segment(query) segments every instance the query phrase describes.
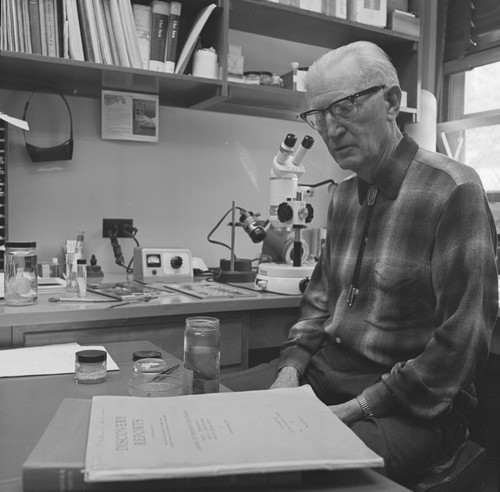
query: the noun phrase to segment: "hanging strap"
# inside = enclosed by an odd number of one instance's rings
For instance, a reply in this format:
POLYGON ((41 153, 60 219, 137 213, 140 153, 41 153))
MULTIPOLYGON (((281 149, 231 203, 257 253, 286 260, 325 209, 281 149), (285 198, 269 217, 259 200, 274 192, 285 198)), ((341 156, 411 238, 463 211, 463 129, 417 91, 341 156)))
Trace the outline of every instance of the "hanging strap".
POLYGON ((356 297, 359 293, 359 279, 363 254, 368 237, 368 231, 378 191, 375 187, 371 186, 370 187, 367 194, 367 200, 368 210, 364 225, 361 241, 359 248, 355 269, 349 291, 347 302, 349 309, 353 305, 356 297))

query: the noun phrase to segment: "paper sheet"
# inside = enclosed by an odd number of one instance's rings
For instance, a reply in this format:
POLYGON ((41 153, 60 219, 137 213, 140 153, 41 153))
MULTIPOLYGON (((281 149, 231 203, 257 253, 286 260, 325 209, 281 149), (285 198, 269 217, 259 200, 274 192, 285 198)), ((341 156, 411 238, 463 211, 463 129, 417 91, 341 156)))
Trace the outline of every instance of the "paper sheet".
MULTIPOLYGON (((0 377, 11 377, 41 375, 74 373, 75 369, 75 353, 80 350, 88 349, 107 350, 101 346, 82 346, 77 343, 64 344, 30 347, 4 350, 0 351, 0 377)), ((108 353, 107 362, 107 371, 119 370, 118 366, 108 353)))

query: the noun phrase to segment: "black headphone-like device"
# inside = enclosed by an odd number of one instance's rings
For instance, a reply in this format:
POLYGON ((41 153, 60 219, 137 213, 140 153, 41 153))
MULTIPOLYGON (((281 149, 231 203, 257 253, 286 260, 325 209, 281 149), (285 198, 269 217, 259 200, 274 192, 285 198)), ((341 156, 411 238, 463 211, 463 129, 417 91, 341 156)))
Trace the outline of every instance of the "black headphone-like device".
POLYGON ((53 161, 70 160, 72 159, 74 143, 73 138, 73 126, 72 115, 69 104, 63 95, 57 91, 49 87, 38 89, 32 92, 25 106, 23 118, 25 120, 30 102, 33 96, 42 89, 46 89, 60 96, 66 105, 69 114, 70 128, 70 135, 68 140, 58 145, 50 147, 41 147, 33 145, 27 142, 26 137, 26 130, 24 133, 24 139, 27 150, 32 162, 42 162, 53 161))

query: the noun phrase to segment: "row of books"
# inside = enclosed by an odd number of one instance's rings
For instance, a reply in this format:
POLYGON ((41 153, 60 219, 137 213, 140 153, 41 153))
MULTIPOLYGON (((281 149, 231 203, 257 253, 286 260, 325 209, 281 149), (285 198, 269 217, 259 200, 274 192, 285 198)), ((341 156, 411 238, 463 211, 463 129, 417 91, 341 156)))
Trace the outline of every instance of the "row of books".
POLYGON ((139 68, 174 73, 176 67, 179 27, 182 4, 176 1, 153 0, 150 5, 136 4, 129 0, 0 0, 0 49, 19 52, 28 53, 135 68, 139 68))

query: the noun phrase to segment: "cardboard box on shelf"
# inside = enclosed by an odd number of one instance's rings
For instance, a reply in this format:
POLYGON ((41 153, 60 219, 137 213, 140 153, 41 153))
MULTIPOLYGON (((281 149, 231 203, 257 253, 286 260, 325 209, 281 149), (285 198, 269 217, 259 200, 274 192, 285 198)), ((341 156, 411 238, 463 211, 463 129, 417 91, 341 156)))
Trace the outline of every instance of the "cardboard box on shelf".
MULTIPOLYGON (((296 90, 298 91, 305 92, 305 88, 303 82, 305 77, 307 73, 307 67, 302 67, 297 70, 296 81, 296 90)), ((293 71, 290 71, 282 76, 283 84, 283 88, 290 89, 294 89, 293 71)))
POLYGON ((395 10, 388 15, 388 27, 393 30, 416 36, 420 36, 420 19, 413 14, 406 12, 395 10))
POLYGON ((326 15, 332 16, 338 18, 347 19, 347 0, 323 0, 323 8, 326 15))
POLYGON ((367 24, 379 27, 386 27, 387 23, 387 0, 352 0, 348 2, 347 16, 349 20, 356 22, 367 24))

